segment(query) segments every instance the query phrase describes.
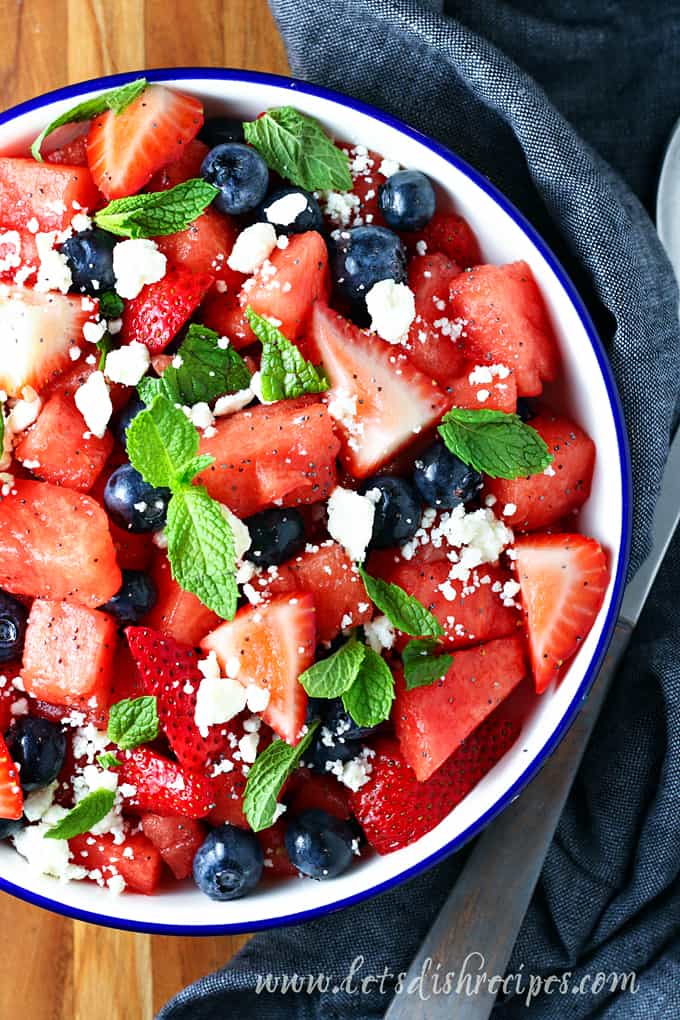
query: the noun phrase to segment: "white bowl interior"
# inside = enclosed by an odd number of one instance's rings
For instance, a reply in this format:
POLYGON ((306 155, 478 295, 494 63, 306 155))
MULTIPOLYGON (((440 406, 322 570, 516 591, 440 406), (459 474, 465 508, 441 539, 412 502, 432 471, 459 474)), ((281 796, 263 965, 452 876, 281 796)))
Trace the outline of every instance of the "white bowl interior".
MULTIPOLYGON (((597 462, 592 495, 581 515, 580 529, 598 539, 609 553, 612 578, 616 578, 626 530, 620 448, 610 398, 601 369, 582 320, 556 274, 531 239, 502 207, 463 171, 416 138, 401 133, 396 127, 332 100, 272 82, 230 80, 226 71, 224 80, 196 76, 177 82, 176 86, 203 99, 209 112, 227 112, 250 120, 266 107, 289 104, 318 118, 337 138, 361 143, 426 174, 437 184, 446 202, 468 219, 477 234, 486 261, 498 263, 524 259, 530 264, 549 307, 563 355, 566 407, 597 443, 597 462)), ((118 897, 87 882, 65 884, 37 875, 10 846, 0 844, 0 878, 18 887, 26 897, 47 897, 56 909, 88 912, 93 920, 130 927, 155 925, 184 931, 212 926, 259 927, 330 908, 392 883, 457 840, 497 806, 545 751, 580 692, 586 672, 598 647, 616 588, 613 579, 599 617, 560 685, 542 696, 525 725, 520 740, 459 806, 439 826, 415 844, 385 857, 369 856, 339 878, 325 883, 291 880, 267 883, 248 898, 226 903, 211 902, 188 882, 151 898, 127 893, 118 897)), ((101 88, 26 112, 0 127, 0 152, 18 152, 53 118, 101 88)))

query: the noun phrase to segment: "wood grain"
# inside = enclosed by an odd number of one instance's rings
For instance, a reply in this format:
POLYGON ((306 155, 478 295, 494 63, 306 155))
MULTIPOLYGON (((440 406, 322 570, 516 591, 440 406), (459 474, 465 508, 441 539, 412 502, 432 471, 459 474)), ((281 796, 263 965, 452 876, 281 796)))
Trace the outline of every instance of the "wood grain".
MULTIPOLYGON (((146 67, 199 66, 228 66, 287 73, 286 55, 265 0, 38 0, 0 0, 0 105, 3 109, 43 92, 78 80, 146 67)), ((21 1015, 42 1020, 149 1020, 164 1002, 186 984, 222 965, 247 939, 243 937, 192 939, 138 935, 98 928, 53 915, 5 895, 0 895, 0 1020, 21 1015)))

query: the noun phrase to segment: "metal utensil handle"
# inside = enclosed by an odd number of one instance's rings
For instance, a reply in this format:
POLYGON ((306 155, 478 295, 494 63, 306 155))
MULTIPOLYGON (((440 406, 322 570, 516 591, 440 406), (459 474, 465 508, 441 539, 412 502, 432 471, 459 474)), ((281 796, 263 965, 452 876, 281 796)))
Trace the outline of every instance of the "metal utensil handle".
POLYGON ((522 794, 482 833, 452 891, 412 963, 400 994, 395 997, 385 1016, 387 1020, 488 1020, 497 994, 483 983, 476 994, 470 994, 479 965, 489 978, 504 973, 568 795, 599 712, 632 633, 632 624, 622 619, 618 622, 606 658, 590 693, 565 738, 522 794), (433 995, 427 1000, 407 992, 410 983, 422 973, 430 959, 433 973, 440 964, 440 974, 455 972, 450 994, 433 995), (467 959, 473 982, 457 982, 461 967, 467 959))

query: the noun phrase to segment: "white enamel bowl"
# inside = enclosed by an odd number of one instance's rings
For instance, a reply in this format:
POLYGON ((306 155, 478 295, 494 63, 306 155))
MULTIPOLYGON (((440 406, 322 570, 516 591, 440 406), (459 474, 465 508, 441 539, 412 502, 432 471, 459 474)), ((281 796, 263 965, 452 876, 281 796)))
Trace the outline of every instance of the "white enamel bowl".
MULTIPOLYGON (((149 79, 173 85, 204 100, 208 113, 226 112, 249 120, 268 107, 290 104, 320 120, 338 138, 364 144, 410 168, 420 169, 436 182, 442 201, 467 217, 479 239, 485 261, 498 264, 523 258, 530 264, 550 310, 562 353, 564 372, 559 394, 551 393, 593 437, 598 451, 592 495, 581 515, 581 530, 599 539, 609 554, 612 580, 597 621, 558 688, 548 691, 538 702, 516 745, 437 828, 412 845, 388 856, 367 856, 338 879, 322 883, 292 879, 264 884, 250 897, 228 903, 211 902, 190 881, 151 897, 127 893, 118 897, 88 882, 64 884, 36 874, 8 844, 0 845, 0 888, 36 904, 86 921, 140 931, 194 935, 249 930, 305 920, 366 898, 411 877, 460 847, 507 805, 542 764, 564 734, 586 694, 603 657, 615 620, 625 578, 630 528, 630 473, 623 418, 611 372, 586 310, 556 258, 518 212, 488 181, 448 150, 379 111, 341 95, 286 78, 222 69, 174 69, 143 72, 149 79)), ((76 103, 140 75, 127 74, 74 85, 23 104, 0 116, 0 152, 21 152, 47 123, 76 103)))

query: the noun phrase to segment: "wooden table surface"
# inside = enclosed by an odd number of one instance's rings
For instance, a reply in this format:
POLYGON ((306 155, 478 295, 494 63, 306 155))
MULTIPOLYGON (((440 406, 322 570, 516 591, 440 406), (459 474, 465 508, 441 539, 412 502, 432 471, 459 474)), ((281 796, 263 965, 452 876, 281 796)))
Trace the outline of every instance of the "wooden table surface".
MULTIPOLYGON (((228 66, 287 73, 286 55, 264 0, 0 0, 0 109, 51 89, 96 76, 135 69, 172 66, 228 66)), ((64 919, 0 893, 0 1020, 21 1016, 43 1020, 149 1020, 162 1003, 189 982, 220 966, 244 943, 245 937, 191 939, 127 934, 64 919)))

